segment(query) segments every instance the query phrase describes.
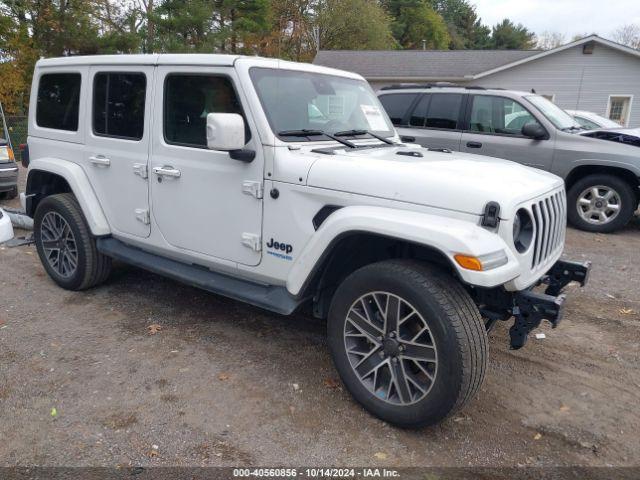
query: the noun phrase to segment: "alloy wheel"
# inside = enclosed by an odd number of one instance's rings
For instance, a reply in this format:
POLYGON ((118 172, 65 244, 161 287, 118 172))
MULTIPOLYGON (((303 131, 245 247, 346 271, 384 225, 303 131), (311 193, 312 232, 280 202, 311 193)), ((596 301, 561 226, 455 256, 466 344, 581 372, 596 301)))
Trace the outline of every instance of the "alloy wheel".
POLYGON ((41 223, 40 233, 42 246, 46 259, 50 267, 60 275, 65 278, 71 277, 76 271, 78 264, 78 252, 75 237, 67 221, 58 213, 54 211, 49 211, 44 216, 41 223))
POLYGON ((350 365, 363 386, 377 398, 391 404, 404 406, 418 402, 429 393, 437 374, 437 349, 430 330, 422 315, 407 300, 388 292, 377 291, 365 294, 356 300, 348 311, 344 329, 344 342, 350 365))
POLYGON ((583 220, 591 224, 600 225, 606 224, 614 220, 620 212, 622 206, 620 196, 615 190, 608 186, 600 185, 596 185, 588 188, 581 192, 577 199, 577 209, 580 216, 583 220))

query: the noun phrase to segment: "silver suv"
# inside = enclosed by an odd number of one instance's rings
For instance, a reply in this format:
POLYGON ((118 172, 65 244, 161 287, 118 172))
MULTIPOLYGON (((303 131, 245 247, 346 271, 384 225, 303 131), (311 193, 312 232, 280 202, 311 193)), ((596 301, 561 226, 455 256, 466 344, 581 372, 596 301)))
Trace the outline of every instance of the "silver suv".
POLYGON ((575 135, 583 129, 572 117, 546 98, 532 93, 469 86, 465 87, 434 85, 396 85, 384 88, 378 93, 379 98, 404 141, 413 141, 425 147, 467 152, 507 159, 552 172, 565 180, 568 205, 568 220, 575 226, 583 230, 598 232, 611 232, 625 226, 632 217, 639 204, 640 153, 636 147, 575 135))

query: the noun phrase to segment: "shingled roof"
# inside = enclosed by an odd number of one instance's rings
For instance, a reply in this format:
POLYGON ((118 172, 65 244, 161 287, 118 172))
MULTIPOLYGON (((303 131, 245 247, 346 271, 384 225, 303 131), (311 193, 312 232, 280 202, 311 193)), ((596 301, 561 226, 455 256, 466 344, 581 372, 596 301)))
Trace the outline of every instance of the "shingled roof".
POLYGON ((540 50, 390 50, 384 51, 322 50, 317 53, 313 63, 319 65, 355 72, 370 80, 380 79, 457 80, 474 75, 539 54, 540 50))

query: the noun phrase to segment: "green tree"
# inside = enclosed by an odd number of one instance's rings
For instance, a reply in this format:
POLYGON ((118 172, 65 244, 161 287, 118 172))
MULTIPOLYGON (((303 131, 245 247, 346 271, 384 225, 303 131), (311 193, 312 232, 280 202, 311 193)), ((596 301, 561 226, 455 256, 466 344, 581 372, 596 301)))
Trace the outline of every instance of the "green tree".
POLYGON ((393 19, 392 26, 393 34, 402 48, 415 49, 424 47, 430 49, 443 49, 448 48, 450 40, 447 26, 441 15, 434 10, 428 0, 383 0, 382 4, 393 19))
POLYGON ((516 25, 507 18, 493 27, 492 32, 492 47, 496 49, 533 49, 536 45, 536 35, 521 24, 516 25))
POLYGON ((394 48, 396 44, 391 29, 391 18, 375 0, 322 0, 317 7, 317 16, 314 23, 317 33, 316 37, 321 49, 344 49, 381 50, 394 48))
POLYGON ((480 49, 489 48, 491 41, 491 30, 481 23, 481 19, 477 15, 475 6, 470 4, 467 0, 431 0, 432 6, 443 18, 447 25, 449 34, 451 38, 449 48, 454 49, 480 49))

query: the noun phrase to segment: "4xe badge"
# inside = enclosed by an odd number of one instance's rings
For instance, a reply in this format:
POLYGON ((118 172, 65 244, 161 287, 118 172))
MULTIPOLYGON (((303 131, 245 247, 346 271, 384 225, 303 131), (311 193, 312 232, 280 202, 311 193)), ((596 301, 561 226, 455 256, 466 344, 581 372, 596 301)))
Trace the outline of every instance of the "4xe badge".
POLYGON ((276 241, 272 237, 266 245, 268 249, 267 253, 278 258, 291 261, 292 257, 288 254, 292 253, 293 249, 292 245, 276 241))

